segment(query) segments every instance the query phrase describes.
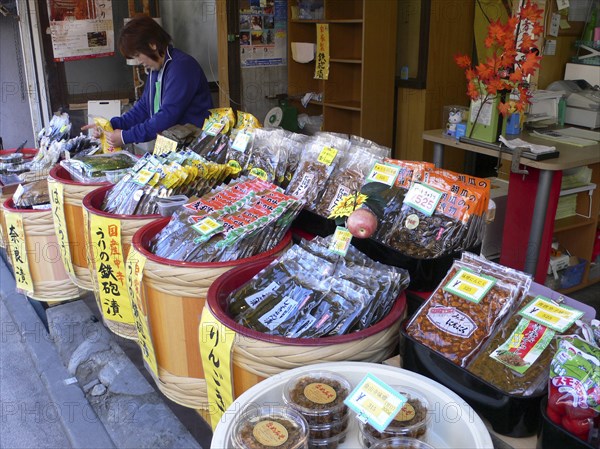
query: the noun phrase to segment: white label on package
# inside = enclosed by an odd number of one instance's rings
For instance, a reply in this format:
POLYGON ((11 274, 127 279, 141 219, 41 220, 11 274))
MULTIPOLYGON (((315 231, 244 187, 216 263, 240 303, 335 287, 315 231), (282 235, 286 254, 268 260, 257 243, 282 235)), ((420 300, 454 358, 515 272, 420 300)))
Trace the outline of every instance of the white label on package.
POLYGON ((259 322, 272 331, 288 318, 292 314, 296 308, 297 302, 291 298, 285 296, 281 301, 268 312, 259 318, 259 322))
POLYGON ((192 228, 204 235, 212 234, 212 233, 223 228, 223 225, 212 218, 208 217, 203 219, 199 222, 192 226, 192 228))
POLYGON ((397 166, 379 163, 375 163, 369 174, 366 179, 365 183, 372 182, 379 182, 390 186, 393 186, 400 171, 400 167, 397 166))
POLYGON ((245 298, 245 302, 249 305, 248 306, 254 309, 265 299, 279 288, 279 284, 275 282, 271 282, 266 288, 245 298))
POLYGON ((442 196, 442 192, 438 191, 438 190, 421 183, 414 183, 408 191, 404 200, 404 203, 418 210, 427 216, 432 216, 442 196))
POLYGON ((237 151, 244 153, 246 151, 251 135, 245 132, 239 132, 236 137, 232 145, 232 148, 237 151))
POLYGON ((466 338, 470 338, 477 328, 476 324, 470 317, 453 307, 437 306, 439 307, 431 307, 428 311, 426 316, 431 323, 439 329, 449 334, 459 337, 466 338))
POLYGON ((473 271, 463 268, 462 267, 442 290, 449 292, 472 302, 479 303, 496 283, 497 281, 495 278, 480 274, 474 273, 473 271))
POLYGON ((574 322, 583 316, 584 312, 569 307, 557 305, 549 299, 542 296, 538 296, 520 311, 519 314, 529 319, 561 333, 565 331, 572 326, 574 322))
POLYGON ((379 432, 383 432, 394 418, 400 411, 407 401, 407 398, 379 379, 371 374, 368 374, 357 386, 344 401, 346 405, 357 413, 359 419, 365 423, 367 422, 379 432))

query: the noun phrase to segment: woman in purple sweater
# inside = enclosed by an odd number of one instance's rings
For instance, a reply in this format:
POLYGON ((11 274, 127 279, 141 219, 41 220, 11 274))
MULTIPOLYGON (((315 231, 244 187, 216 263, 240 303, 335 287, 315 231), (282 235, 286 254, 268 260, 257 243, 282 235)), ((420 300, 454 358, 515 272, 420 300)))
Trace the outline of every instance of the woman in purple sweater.
MULTIPOLYGON (((149 72, 143 94, 130 111, 119 117, 113 117, 110 121, 114 131, 105 133, 110 146, 118 147, 124 144, 146 142, 155 139, 157 134, 177 124, 191 124, 201 127, 212 106, 212 100, 206 76, 197 61, 189 55, 171 46, 171 36, 149 16, 138 16, 129 21, 121 31, 118 44, 120 52, 127 58, 136 59, 149 72)), ((81 129, 88 129, 94 125, 88 125, 81 129)))

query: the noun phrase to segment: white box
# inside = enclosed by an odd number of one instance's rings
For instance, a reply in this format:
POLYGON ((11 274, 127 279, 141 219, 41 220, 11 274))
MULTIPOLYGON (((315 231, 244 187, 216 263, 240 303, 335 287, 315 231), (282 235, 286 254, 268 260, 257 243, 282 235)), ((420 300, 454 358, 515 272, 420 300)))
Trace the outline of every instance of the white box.
POLYGON ((87 123, 90 124, 94 123, 93 117, 101 117, 109 120, 114 117, 121 115, 121 104, 120 100, 96 100, 94 101, 88 101, 88 118, 87 123))

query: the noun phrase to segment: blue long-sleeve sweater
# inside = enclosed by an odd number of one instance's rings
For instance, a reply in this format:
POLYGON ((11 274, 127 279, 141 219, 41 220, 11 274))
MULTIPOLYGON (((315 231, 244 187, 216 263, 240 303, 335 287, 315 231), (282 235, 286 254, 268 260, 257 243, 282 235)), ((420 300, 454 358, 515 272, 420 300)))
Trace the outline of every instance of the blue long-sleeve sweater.
POLYGON ((136 143, 149 141, 155 139, 157 134, 177 124, 185 124, 189 123, 201 127, 205 119, 209 114, 208 110, 212 107, 212 100, 206 76, 197 61, 189 55, 179 50, 169 46, 166 52, 161 85, 161 102, 159 110, 154 114, 155 85, 158 75, 158 71, 151 71, 147 79, 143 94, 130 111, 119 117, 115 117, 110 120, 113 129, 121 129, 124 143, 136 143))

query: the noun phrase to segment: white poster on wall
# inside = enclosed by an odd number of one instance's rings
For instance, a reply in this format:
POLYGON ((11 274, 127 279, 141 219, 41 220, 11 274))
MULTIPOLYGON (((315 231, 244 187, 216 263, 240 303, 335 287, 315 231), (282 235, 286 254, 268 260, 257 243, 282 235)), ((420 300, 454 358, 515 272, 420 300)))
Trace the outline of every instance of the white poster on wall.
POLYGON ((273 66, 286 65, 287 61, 287 0, 249 0, 240 11, 239 38, 241 67, 273 66))
POLYGON ((49 0, 48 5, 51 37, 54 57, 54 61, 64 61, 88 58, 93 58, 114 55, 114 34, 112 0, 49 0))

